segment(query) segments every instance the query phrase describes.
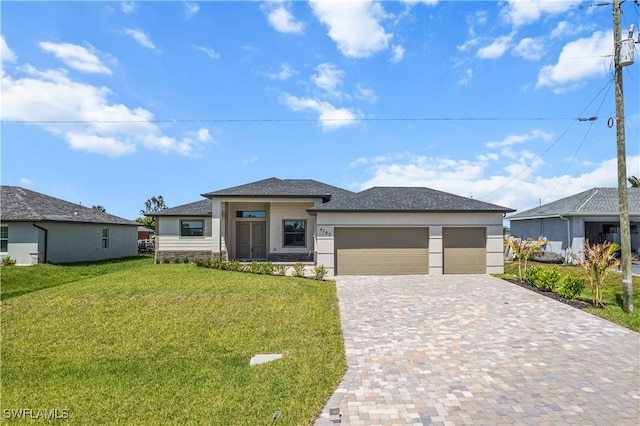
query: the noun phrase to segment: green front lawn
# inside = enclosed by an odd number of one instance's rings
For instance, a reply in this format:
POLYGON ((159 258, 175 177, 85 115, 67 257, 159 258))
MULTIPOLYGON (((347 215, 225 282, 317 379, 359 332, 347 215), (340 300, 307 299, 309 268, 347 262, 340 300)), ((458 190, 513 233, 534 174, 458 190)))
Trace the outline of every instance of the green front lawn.
POLYGON ((242 425, 271 424, 274 413, 278 410, 282 415, 272 424, 309 425, 320 412, 346 369, 334 282, 248 274, 199 268, 192 265, 156 265, 148 260, 132 260, 131 267, 112 268, 102 274, 93 274, 96 265, 12 267, 2 269, 2 294, 22 294, 2 301, 1 364, 3 418, 7 409, 68 410, 68 421, 73 424, 217 424, 242 425), (257 353, 283 353, 283 359, 252 367, 248 366, 250 358, 257 353), (56 287, 37 282, 55 276, 56 287), (30 292, 26 283, 39 290, 30 292), (74 278, 65 280, 63 274, 74 278))
MULTIPOLYGON (((634 312, 630 314, 625 313, 622 309, 622 281, 621 276, 618 272, 612 271, 607 276, 603 288, 603 295, 602 300, 606 308, 590 308, 584 309, 588 312, 633 330, 640 332, 640 277, 634 276, 633 281, 634 294, 633 298, 634 312)), ((585 277, 586 281, 586 285, 584 290, 578 299, 591 303, 591 289, 586 275, 584 271, 580 266, 570 265, 557 265, 561 275, 568 274, 573 274, 585 277)), ((514 261, 505 261, 505 274, 497 277, 518 277, 518 264, 514 261)), ((551 265, 529 261, 528 267, 534 266, 549 267, 551 265)))

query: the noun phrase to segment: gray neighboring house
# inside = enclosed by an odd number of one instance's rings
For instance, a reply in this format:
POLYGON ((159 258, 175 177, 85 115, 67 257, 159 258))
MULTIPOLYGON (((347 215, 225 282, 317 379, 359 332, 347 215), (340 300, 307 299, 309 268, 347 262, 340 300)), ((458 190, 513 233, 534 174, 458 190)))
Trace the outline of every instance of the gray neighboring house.
MULTIPOLYGON (((506 217, 510 224, 510 234, 515 237, 536 239, 540 237, 546 237, 551 243, 552 251, 565 255, 567 248, 577 253, 582 250, 585 238, 594 243, 606 241, 620 243, 620 229, 618 195, 618 188, 593 188, 586 191, 506 217)), ((640 188, 628 188, 629 214, 631 229, 631 245, 634 250, 640 249, 640 236, 638 232, 638 224, 640 220, 640 188)))
POLYGON ((268 178, 264 180, 204 194, 207 200, 153 213, 156 218, 156 256, 160 259, 164 257, 180 257, 184 253, 245 261, 266 260, 277 262, 312 262, 326 267, 330 275, 366 274, 371 275, 398 274, 499 273, 503 271, 503 218, 511 209, 427 188, 403 187, 376 187, 357 193, 312 180, 268 178))
POLYGON ((2 186, 0 201, 0 257, 13 257, 18 265, 28 265, 40 263, 66 263, 128 257, 137 255, 137 235, 138 223, 40 193, 14 186, 2 186))

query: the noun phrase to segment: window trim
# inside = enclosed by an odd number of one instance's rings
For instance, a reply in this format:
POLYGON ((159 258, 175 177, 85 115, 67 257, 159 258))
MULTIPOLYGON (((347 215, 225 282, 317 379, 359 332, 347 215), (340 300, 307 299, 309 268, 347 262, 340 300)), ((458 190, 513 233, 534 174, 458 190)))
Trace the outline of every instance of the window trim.
POLYGON ((101 245, 102 248, 104 249, 108 249, 109 247, 109 229, 108 227, 106 228, 102 228, 101 245))
POLYGON ((7 225, 1 225, 0 228, 0 252, 3 253, 8 253, 9 232, 9 226, 7 225), (6 236, 2 236, 2 229, 6 229, 6 236), (6 250, 2 250, 2 249, 3 244, 4 245, 6 246, 6 250))
POLYGON ((307 248, 307 219, 282 219, 282 248, 307 248), (304 244, 302 245, 296 245, 286 244, 286 237, 289 233, 289 235, 298 235, 301 233, 287 232, 286 229, 286 222, 301 222, 303 225, 302 229, 302 233, 304 244))
MULTIPOLYGON (((205 220, 203 219, 180 219, 179 224, 179 237, 182 238, 203 238, 205 235, 205 220), (198 222, 202 225, 199 229, 201 229, 201 234, 199 235, 188 234, 188 235, 183 233, 184 228, 183 223, 185 223, 186 222, 198 222)), ((189 227, 189 229, 197 229, 199 228, 193 228, 189 227)))

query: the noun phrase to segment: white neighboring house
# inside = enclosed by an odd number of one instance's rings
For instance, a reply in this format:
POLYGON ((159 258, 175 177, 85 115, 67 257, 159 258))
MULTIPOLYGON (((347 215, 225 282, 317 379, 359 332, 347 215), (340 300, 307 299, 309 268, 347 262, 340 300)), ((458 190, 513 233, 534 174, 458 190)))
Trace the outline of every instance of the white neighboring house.
POLYGON ((137 256, 137 235, 138 223, 53 197, 19 187, 2 185, 1 189, 0 208, 0 256, 15 259, 17 265, 30 265, 40 263, 68 263, 137 256))
POLYGON ((330 275, 348 275, 494 273, 503 272, 503 216, 512 209, 427 188, 397 187, 377 187, 356 193, 313 180, 271 178, 204 194, 205 200, 153 213, 156 220, 156 259, 219 257, 243 261, 306 262, 324 266, 330 275))

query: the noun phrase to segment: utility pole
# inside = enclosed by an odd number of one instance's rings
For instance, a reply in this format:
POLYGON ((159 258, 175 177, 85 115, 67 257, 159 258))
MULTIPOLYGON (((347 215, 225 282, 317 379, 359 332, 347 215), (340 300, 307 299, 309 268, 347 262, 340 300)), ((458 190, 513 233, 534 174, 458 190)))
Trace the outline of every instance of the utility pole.
POLYGON ((620 59, 621 41, 620 0, 614 0, 613 5, 614 47, 614 54, 616 117, 617 157, 618 171, 618 188, 620 219, 621 251, 621 264, 623 295, 623 310, 627 313, 633 312, 633 290, 631 264, 631 243, 627 185, 626 162, 625 129, 622 67, 620 59))

